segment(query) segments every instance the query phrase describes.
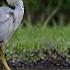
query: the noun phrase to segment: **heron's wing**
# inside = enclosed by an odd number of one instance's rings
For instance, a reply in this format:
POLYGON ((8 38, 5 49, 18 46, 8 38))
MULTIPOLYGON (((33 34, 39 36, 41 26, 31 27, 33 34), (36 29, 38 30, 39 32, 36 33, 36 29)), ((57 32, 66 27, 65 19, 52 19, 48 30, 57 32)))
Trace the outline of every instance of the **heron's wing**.
POLYGON ((6 6, 2 6, 1 8, 0 6, 0 13, 9 13, 10 11, 13 12, 14 10, 6 6))
POLYGON ((4 41, 8 39, 13 30, 13 26, 14 26, 13 21, 13 17, 14 15, 9 14, 11 13, 2 13, 4 12, 0 13, 0 41, 4 40, 2 41, 4 41))
MULTIPOLYGON (((1 8, 0 6, 0 24, 6 22, 8 19, 9 21, 10 13, 11 11, 13 14, 13 10, 6 6, 2 6, 1 8)), ((13 15, 12 14, 12 16, 13 16, 13 15)))
POLYGON ((5 14, 4 13, 0 14, 0 24, 2 24, 9 20, 10 15, 9 14, 5 14))
POLYGON ((14 17, 14 10, 13 10, 10 8, 6 6, 2 6, 1 8, 0 6, 0 24, 5 22, 8 21, 10 16, 14 17))

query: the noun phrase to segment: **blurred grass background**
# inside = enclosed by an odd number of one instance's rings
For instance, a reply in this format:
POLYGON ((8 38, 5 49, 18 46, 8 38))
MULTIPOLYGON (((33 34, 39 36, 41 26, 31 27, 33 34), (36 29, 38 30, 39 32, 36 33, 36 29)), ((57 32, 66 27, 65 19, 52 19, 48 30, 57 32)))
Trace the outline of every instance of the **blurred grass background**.
MULTIPOLYGON (((48 55, 47 57, 47 51, 50 51, 52 48, 52 50, 56 49, 58 53, 64 56, 66 56, 67 59, 70 60, 70 0, 23 0, 24 2, 25 13, 24 16, 22 23, 22 24, 18 29, 13 36, 8 42, 6 45, 5 50, 4 48, 5 55, 6 53, 7 60, 12 59, 20 61, 20 60, 24 60, 30 62, 35 62, 41 59, 47 59, 48 55), (44 26, 46 27, 43 27, 44 26)), ((6 0, 0 0, 0 6, 6 5, 7 7, 8 5, 7 3, 6 0)))
POLYGON ((27 27, 20 26, 16 33, 14 35, 9 41, 6 45, 5 52, 7 55, 7 59, 9 59, 7 60, 12 59, 20 61, 18 60, 24 60, 30 62, 35 62, 41 59, 45 59, 47 57, 46 54, 45 55, 43 51, 46 51, 47 52, 49 48, 49 52, 51 48, 52 49, 56 49, 60 54, 65 55, 69 60, 69 51, 68 51, 70 48, 70 26, 62 27, 56 26, 58 27, 47 27, 43 29, 42 30, 42 26, 40 25, 37 26, 25 26, 27 27))

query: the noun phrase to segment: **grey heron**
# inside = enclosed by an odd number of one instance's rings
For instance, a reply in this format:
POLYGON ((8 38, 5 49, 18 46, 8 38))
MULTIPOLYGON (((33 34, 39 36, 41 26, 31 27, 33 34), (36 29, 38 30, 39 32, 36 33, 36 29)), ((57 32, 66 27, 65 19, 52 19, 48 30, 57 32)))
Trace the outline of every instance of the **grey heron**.
POLYGON ((16 8, 14 9, 9 8, 11 7, 5 6, 0 7, 0 59, 4 65, 6 69, 7 70, 11 70, 8 65, 5 59, 3 51, 3 44, 7 42, 8 38, 12 35, 13 31, 14 33, 16 29, 17 29, 21 22, 23 18, 24 11, 24 7, 23 2, 22 0, 7 0, 7 1, 10 6, 14 6, 16 8))

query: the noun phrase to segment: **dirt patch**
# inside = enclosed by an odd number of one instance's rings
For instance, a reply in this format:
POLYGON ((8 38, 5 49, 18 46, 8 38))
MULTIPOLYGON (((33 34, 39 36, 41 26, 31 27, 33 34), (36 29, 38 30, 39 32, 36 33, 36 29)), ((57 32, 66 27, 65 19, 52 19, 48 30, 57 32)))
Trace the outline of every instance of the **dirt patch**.
MULTIPOLYGON (((55 50, 54 51, 50 51, 47 53, 47 57, 45 59, 41 59, 35 62, 28 62, 23 60, 17 61, 16 59, 16 61, 12 59, 11 59, 7 61, 9 65, 12 69, 13 70, 70 70, 70 62, 66 60, 66 56, 63 56, 60 54, 55 50)), ((0 70, 2 70, 4 68, 2 64, 0 64, 0 70)))

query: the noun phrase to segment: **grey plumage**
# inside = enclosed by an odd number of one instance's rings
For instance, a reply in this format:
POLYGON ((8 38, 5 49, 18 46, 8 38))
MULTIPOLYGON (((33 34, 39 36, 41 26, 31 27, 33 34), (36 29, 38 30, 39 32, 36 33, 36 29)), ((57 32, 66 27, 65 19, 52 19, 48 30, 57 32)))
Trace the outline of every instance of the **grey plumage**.
MULTIPOLYGON (((12 32, 13 32, 17 29, 21 22, 23 17, 24 12, 24 8, 22 0, 18 0, 20 1, 16 0, 14 7, 15 5, 15 9, 14 10, 6 6, 4 6, 0 7, 0 41, 7 41, 10 36, 11 36, 12 32)), ((10 1, 7 3, 11 2, 11 0, 7 0, 10 1)), ((13 0, 13 1, 14 1, 15 0, 13 0)))
POLYGON ((0 7, 0 61, 5 65, 3 66, 7 69, 5 70, 11 70, 6 61, 4 55, 3 48, 4 42, 8 42, 7 41, 12 34, 13 34, 20 24, 22 20, 24 12, 24 9, 22 0, 7 0, 8 4, 12 6, 15 6, 15 9, 14 10, 6 6, 4 6, 0 7))

